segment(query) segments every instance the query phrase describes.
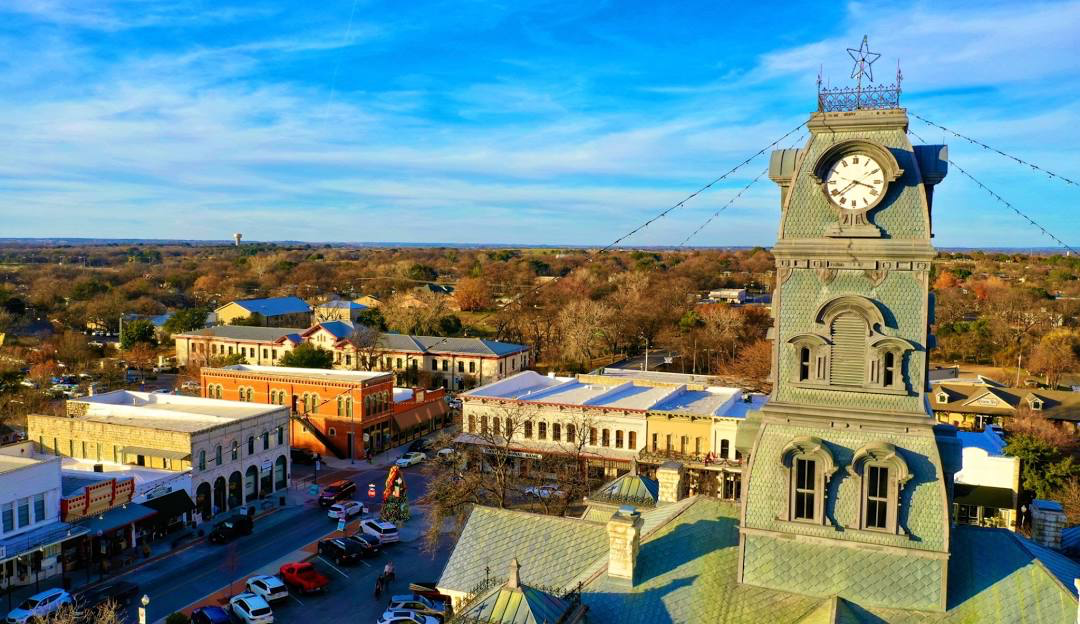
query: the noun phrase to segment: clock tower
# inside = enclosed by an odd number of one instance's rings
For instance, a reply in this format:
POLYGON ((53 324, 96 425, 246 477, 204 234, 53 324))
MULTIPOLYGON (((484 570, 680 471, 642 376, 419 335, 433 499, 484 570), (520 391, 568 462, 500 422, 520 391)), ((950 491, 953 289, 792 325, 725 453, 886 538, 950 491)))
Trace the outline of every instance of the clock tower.
POLYGON ((745 584, 822 597, 839 596, 864 606, 926 610, 945 610, 950 536, 950 495, 955 441, 947 427, 937 427, 925 398, 932 317, 929 277, 933 257, 931 215, 934 186, 946 176, 946 147, 910 144, 906 111, 899 106, 900 83, 886 87, 864 86, 873 58, 864 41, 859 50, 850 50, 856 61, 854 88, 819 89, 819 108, 807 121, 810 137, 804 147, 773 152, 769 176, 781 189, 781 215, 778 240, 773 250, 777 269, 773 302, 773 390, 769 403, 748 419, 737 444, 748 457, 740 522, 739 581, 745 584))

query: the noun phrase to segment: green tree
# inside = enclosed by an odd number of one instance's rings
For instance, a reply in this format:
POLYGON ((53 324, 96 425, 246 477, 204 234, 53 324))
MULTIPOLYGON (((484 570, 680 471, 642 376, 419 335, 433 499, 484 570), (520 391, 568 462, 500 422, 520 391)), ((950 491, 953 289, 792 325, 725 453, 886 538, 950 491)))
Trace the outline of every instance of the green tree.
POLYGON ((312 368, 330 369, 333 365, 334 356, 330 351, 323 349, 309 343, 304 343, 283 355, 280 361, 281 365, 289 367, 312 368))
POLYGON ((124 322, 122 328, 122 333, 120 337, 120 345, 122 349, 127 350, 137 344, 142 343, 152 346, 157 344, 154 325, 148 320, 141 319, 124 322))
POLYGON ((377 308, 370 308, 363 311, 357 315, 357 323, 364 325, 381 332, 387 330, 387 323, 381 311, 377 308))
POLYGON ((205 326, 208 313, 207 308, 198 307, 177 311, 164 323, 164 330, 171 334, 181 333, 200 329, 205 326))
POLYGON ((1065 457, 1063 452, 1057 447, 1035 435, 1028 433, 1016 433, 1009 436, 1005 452, 1020 459, 1022 483, 1024 489, 1035 493, 1038 498, 1051 498, 1063 489, 1069 480, 1080 475, 1080 467, 1074 462, 1072 457, 1065 457))
POLYGON ((426 264, 415 263, 408 268, 405 274, 405 277, 411 280, 422 281, 434 281, 438 278, 438 273, 436 269, 426 264))
POLYGON ((248 326, 259 327, 265 325, 264 318, 260 313, 253 312, 247 317, 238 317, 233 319, 230 323, 230 325, 237 326, 248 326))

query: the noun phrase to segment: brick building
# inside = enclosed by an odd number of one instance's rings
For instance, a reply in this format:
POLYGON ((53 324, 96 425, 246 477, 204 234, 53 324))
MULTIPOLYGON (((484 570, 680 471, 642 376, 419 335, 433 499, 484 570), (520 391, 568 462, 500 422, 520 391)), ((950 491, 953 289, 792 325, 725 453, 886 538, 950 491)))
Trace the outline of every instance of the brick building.
POLYGON ((395 388, 393 374, 384 372, 333 370, 247 365, 235 365, 222 368, 202 368, 201 373, 201 392, 204 397, 289 406, 293 416, 290 426, 293 446, 343 458, 363 458, 431 430, 445 421, 448 410, 443 390, 427 391, 420 389, 395 388))

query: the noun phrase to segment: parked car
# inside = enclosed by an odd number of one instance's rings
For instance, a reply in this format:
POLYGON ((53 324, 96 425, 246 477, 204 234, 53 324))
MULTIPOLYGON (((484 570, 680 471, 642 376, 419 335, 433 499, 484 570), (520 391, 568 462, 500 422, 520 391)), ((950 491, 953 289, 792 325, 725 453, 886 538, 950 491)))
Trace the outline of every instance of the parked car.
POLYGON ((454 398, 448 401, 448 405, 451 409, 456 410, 460 410, 462 407, 462 400, 454 398))
POLYGON ((436 459, 448 459, 456 454, 456 450, 452 448, 448 447, 439 450, 436 454, 436 459))
POLYGON ((407 452, 426 452, 431 449, 431 445, 428 441, 423 438, 419 438, 411 443, 407 448, 407 452))
POLYGON ((322 491, 319 497, 319 504, 323 507, 328 507, 338 501, 351 499, 357 490, 355 483, 349 480, 338 480, 325 487, 322 491))
POLYGON ((288 598, 288 589, 281 579, 275 576, 267 575, 257 575, 248 578, 245 584, 248 592, 259 596, 269 603, 274 603, 288 598))
POLYGON ((252 593, 245 592, 232 597, 229 602, 232 613, 242 624, 272 624, 274 620, 272 611, 268 603, 262 598, 252 593))
POLYGON ((448 614, 448 610, 445 603, 437 602, 416 594, 392 595, 387 610, 395 610, 410 611, 419 614, 436 618, 440 622, 444 621, 448 614))
POLYGON ((131 599, 138 595, 139 585, 126 581, 115 581, 102 586, 76 593, 72 597, 76 610, 81 613, 94 610, 110 601, 114 602, 117 606, 127 605, 131 599))
POLYGON ((546 499, 554 497, 563 497, 567 494, 556 485, 550 484, 549 485, 531 486, 525 488, 524 492, 526 496, 530 496, 542 499, 546 499))
POLYGON ((362 514, 366 514, 368 511, 365 505, 357 501, 348 500, 333 504, 328 511, 327 516, 334 519, 347 519, 362 514))
POLYGON ((418 464, 427 459, 425 453, 419 452, 407 452, 400 457, 395 463, 399 467, 404 468, 413 465, 418 464))
POLYGON ((397 527, 391 523, 372 519, 361 521, 360 526, 362 533, 378 540, 381 545, 399 541, 399 536, 397 527))
POLYGON ((252 534, 253 526, 253 522, 250 516, 246 515, 235 515, 230 518, 217 524, 211 531, 208 537, 208 542, 216 544, 224 544, 239 536, 252 534))
POLYGON ((409 611, 386 610, 376 624, 439 624, 439 620, 434 617, 423 615, 409 611))
POLYGON ((230 615, 224 608, 214 605, 195 608, 192 612, 190 618, 191 624, 231 624, 232 620, 230 615))
POLYGON ((290 455, 291 461, 295 464, 310 465, 314 465, 319 456, 317 453, 308 449, 300 448, 290 448, 290 455))
POLYGON ((321 540, 318 544, 318 554, 326 559, 333 561, 339 565, 355 563, 365 556, 365 552, 362 546, 352 540, 341 538, 332 538, 321 540))
POLYGON ((310 593, 324 590, 329 583, 329 579, 321 573, 309 562, 297 562, 282 565, 279 570, 279 574, 285 584, 298 590, 302 593, 310 593))
POLYGON ((363 553, 363 556, 373 556, 378 554, 380 550, 380 544, 377 538, 368 535, 358 534, 354 534, 343 539, 354 542, 360 547, 363 553))
POLYGON ((73 604, 73 599, 69 593, 59 588, 52 588, 35 594, 24 600, 14 609, 8 613, 6 621, 9 624, 24 624, 44 618, 55 612, 63 606, 73 604))

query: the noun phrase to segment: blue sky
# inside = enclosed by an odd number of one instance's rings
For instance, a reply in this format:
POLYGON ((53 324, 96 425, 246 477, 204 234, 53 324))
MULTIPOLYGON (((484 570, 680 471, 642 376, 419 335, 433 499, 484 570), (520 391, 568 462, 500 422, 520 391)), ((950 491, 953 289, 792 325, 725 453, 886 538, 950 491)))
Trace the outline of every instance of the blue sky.
MULTIPOLYGON (((820 65, 831 84, 845 84, 852 68, 845 50, 868 33, 872 50, 882 53, 874 78, 891 81, 899 58, 905 75, 903 102, 908 109, 1073 178, 1080 175, 1080 3, 840 3, 596 2, 373 2, 346 0, 303 2, 9 0, 0 3, 0 236, 72 236, 223 239, 240 230, 248 240, 373 241, 604 245, 801 123, 815 106, 815 78, 820 65)), ((953 159, 1072 244, 1080 244, 1079 188, 1055 182, 912 121, 912 129, 931 142, 948 141, 953 159)), ((1049 242, 954 171, 936 192, 934 213, 938 246, 1050 246, 1049 242)), ((700 245, 769 245, 775 239, 779 208, 776 187, 765 178, 691 241, 700 245)), ((644 245, 678 244, 767 165, 763 156, 725 182, 626 242, 644 245)))

